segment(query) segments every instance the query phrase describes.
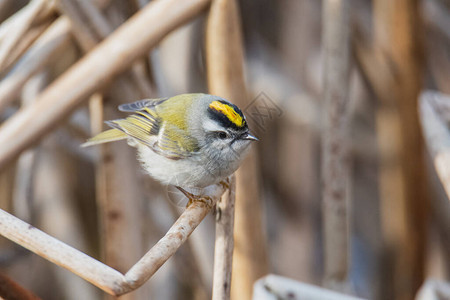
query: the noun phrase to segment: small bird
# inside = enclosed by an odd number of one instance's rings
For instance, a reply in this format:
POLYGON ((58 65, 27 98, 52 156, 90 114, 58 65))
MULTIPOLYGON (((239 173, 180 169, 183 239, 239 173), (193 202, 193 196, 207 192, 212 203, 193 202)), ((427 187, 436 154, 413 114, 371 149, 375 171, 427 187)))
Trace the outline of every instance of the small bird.
POLYGON ((168 98, 152 99, 147 99, 118 106, 120 111, 130 113, 129 117, 105 122, 112 128, 93 137, 81 146, 88 146, 120 140, 127 139, 129 145, 137 148, 138 158, 147 173, 163 184, 174 185, 192 201, 195 197, 185 189, 197 190, 221 182, 234 172, 239 166, 252 141, 258 141, 256 137, 250 134, 247 122, 241 110, 235 105, 220 97, 207 94, 195 93, 197 94, 183 94, 168 98))

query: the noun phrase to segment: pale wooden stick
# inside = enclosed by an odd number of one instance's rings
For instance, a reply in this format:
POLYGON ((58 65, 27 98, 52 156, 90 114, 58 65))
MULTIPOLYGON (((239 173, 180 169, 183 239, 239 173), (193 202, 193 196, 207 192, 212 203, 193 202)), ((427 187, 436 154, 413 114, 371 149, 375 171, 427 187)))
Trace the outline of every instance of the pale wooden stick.
MULTIPOLYGON (((75 37, 83 48, 85 52, 89 51, 108 36, 115 29, 111 23, 102 12, 100 8, 95 5, 90 1, 83 0, 79 1, 67 0, 61 0, 61 11, 71 19, 72 29, 75 37)), ((151 92, 151 88, 143 73, 139 69, 139 61, 136 61, 131 67, 128 78, 124 78, 126 76, 120 76, 117 80, 121 81, 120 85, 129 85, 128 90, 133 91, 137 89, 139 90, 139 95, 133 97, 134 92, 127 95, 126 99, 132 99, 138 97, 148 97, 151 92)))
POLYGON ((107 292, 113 294, 119 294, 123 293, 129 289, 121 273, 109 267, 43 232, 0 209, 0 234, 18 244, 56 264, 65 268, 76 274, 107 292))
POLYGON ((314 300, 362 300, 364 299, 353 296, 339 293, 306 283, 296 281, 292 279, 271 274, 257 281, 254 289, 253 300, 291 299, 314 300))
POLYGON ((47 29, 29 49, 9 73, 0 82, 0 111, 4 109, 6 105, 13 101, 20 92, 21 88, 28 79, 43 67, 59 52, 69 43, 71 38, 70 33, 70 22, 68 18, 64 17, 60 17, 47 29))
POLYGON ((447 125, 450 119, 450 96, 436 92, 426 91, 421 94, 419 110, 423 133, 430 153, 438 176, 446 192, 448 199, 450 199, 450 136, 447 125), (442 112, 447 112, 447 119, 443 119, 442 112))
POLYGON ((0 45, 0 70, 4 69, 5 61, 9 54, 22 37, 26 31, 27 31, 38 14, 44 9, 47 4, 47 0, 32 0, 25 8, 20 11, 21 15, 21 18, 15 22, 15 26, 11 26, 10 30, 0 45))
POLYGON ((176 251, 186 240, 193 231, 201 222, 224 192, 224 187, 216 185, 209 202, 205 200, 195 201, 186 209, 164 237, 145 254, 125 275, 58 240, 4 211, 0 209, 0 234, 48 260, 76 274, 110 294, 118 296, 136 289, 148 280, 176 251))
POLYGON ((14 65, 29 48, 49 27, 54 20, 47 20, 31 28, 25 33, 15 47, 13 48, 5 61, 4 67, 5 73, 14 65))
POLYGON ((323 209, 324 255, 324 285, 341 290, 345 288, 349 267, 349 222, 348 218, 350 197, 350 168, 348 160, 348 146, 346 142, 349 133, 348 124, 349 118, 348 113, 349 59, 349 5, 348 0, 326 0, 323 6, 323 16, 324 24, 323 29, 324 65, 324 93, 323 97, 324 105, 324 129, 322 137, 322 172, 323 188, 322 193, 323 209))
POLYGON ((162 39, 169 32, 191 19, 204 9, 210 1, 206 0, 195 0, 189 1, 173 0, 153 1, 146 7, 137 13, 93 50, 61 76, 39 96, 33 104, 17 113, 0 128, 0 167, 17 155, 49 131, 63 118, 75 109, 94 92, 104 86, 107 81, 130 66, 133 61, 142 56, 162 39), (135 34, 139 32, 139 38, 135 34))
MULTIPOLYGON (((255 148, 251 149, 249 154, 236 173, 236 184, 235 241, 240 246, 235 248, 233 262, 232 298, 241 299, 250 299, 254 282, 268 271, 265 238, 262 220, 262 207, 259 190, 259 175, 255 148)), ((211 5, 206 32, 206 54, 208 85, 210 93, 224 97, 244 109, 249 104, 244 77, 244 51, 243 47, 238 6, 235 0, 214 0, 211 5)))
POLYGON ((230 299, 231 288, 232 266, 234 243, 234 219, 235 197, 235 186, 236 182, 234 174, 230 181, 228 190, 222 198, 217 204, 216 233, 214 259, 214 266, 213 287, 212 300, 226 300, 230 299))
POLYGON ((146 281, 163 265, 165 261, 173 255, 176 250, 180 247, 211 209, 211 206, 204 202, 196 201, 189 206, 167 233, 163 239, 162 239, 136 264, 125 274, 126 279, 130 286, 135 288, 141 285, 146 281))

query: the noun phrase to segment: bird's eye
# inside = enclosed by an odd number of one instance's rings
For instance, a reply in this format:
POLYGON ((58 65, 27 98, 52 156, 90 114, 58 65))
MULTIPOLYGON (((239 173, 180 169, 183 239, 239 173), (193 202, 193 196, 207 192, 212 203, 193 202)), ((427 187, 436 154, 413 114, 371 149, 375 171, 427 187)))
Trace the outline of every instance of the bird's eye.
POLYGON ((226 132, 222 131, 217 131, 216 133, 216 137, 220 139, 225 139, 229 136, 228 135, 226 132))

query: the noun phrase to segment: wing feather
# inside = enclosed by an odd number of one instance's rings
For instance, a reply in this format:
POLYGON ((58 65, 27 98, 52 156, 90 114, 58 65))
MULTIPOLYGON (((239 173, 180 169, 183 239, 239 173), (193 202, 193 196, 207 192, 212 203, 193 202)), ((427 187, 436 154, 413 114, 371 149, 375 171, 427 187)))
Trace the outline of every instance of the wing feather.
POLYGON ((86 147, 100 144, 125 139, 127 138, 127 136, 123 131, 116 129, 111 129, 103 132, 91 138, 86 142, 81 145, 82 147, 86 147))

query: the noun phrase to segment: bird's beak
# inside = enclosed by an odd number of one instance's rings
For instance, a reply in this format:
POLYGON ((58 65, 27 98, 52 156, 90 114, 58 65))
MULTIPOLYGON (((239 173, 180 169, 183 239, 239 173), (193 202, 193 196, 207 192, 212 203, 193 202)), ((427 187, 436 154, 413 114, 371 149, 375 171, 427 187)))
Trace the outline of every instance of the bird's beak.
POLYGON ((246 133, 242 135, 241 138, 243 140, 258 141, 259 141, 259 139, 251 134, 250 133, 246 133))

